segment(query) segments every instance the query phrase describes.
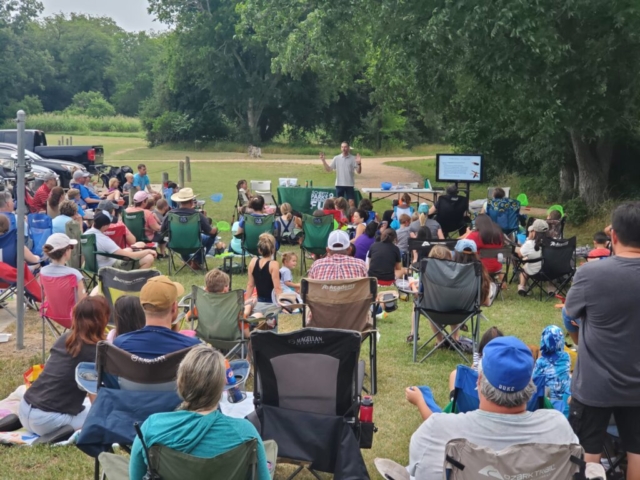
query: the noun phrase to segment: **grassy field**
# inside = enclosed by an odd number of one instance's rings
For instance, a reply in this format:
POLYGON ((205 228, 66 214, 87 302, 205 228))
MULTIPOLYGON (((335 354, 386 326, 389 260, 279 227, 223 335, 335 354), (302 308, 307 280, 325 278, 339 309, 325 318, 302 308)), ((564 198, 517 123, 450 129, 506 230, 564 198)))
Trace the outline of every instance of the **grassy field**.
MULTIPOLYGON (((380 337, 378 347, 379 391, 375 398, 374 418, 379 430, 374 439, 373 449, 363 452, 372 478, 379 478, 373 465, 374 457, 387 457, 402 463, 407 462, 410 436, 420 424, 420 417, 416 409, 404 400, 404 388, 411 385, 430 385, 440 405, 446 404, 448 376, 459 361, 454 352, 440 351, 421 365, 411 361, 411 346, 404 341, 410 330, 411 305, 401 301, 400 308, 379 323, 380 337)), ((333 174, 325 173, 319 164, 306 165, 269 161, 268 157, 264 163, 243 163, 244 155, 238 154, 238 162, 193 163, 191 187, 206 201, 205 210, 215 220, 231 221, 235 199, 235 181, 240 178, 277 179, 282 176, 313 180, 316 186, 333 184, 333 174), (214 203, 209 198, 212 193, 223 193, 222 202, 214 203)), ((84 479, 92 477, 93 461, 74 447, 0 448, 0 479, 13 479, 26 476, 30 479, 84 479)), ((537 344, 542 330, 548 324, 561 324, 560 314, 551 301, 542 303, 535 299, 518 297, 513 285, 505 293, 505 301, 499 300, 484 312, 489 321, 482 324, 482 332, 495 324, 506 334, 518 336, 528 343, 537 344)), ((134 166, 137 161, 145 160, 153 183, 159 182, 163 171, 168 171, 171 179, 177 179, 177 160, 188 154, 192 158, 213 159, 212 153, 147 149, 141 139, 112 137, 78 137, 73 143, 103 143, 106 148, 106 162, 114 164, 128 164, 134 166)), ((27 319, 26 350, 15 352, 15 342, 0 345, 0 398, 4 398, 22 382, 22 373, 37 359, 41 343, 41 324, 36 314, 30 312, 27 319)), ((399 162, 399 166, 408 167, 432 178, 433 161, 399 162)), ((300 327, 300 315, 281 316, 280 331, 291 331, 300 327)), ((186 287, 203 284, 203 276, 184 272, 175 278, 186 287)), ((585 239, 602 225, 589 224, 575 232, 585 239)), ((233 276, 233 288, 245 288, 247 276, 233 276)), ((275 477, 282 480, 291 469, 281 465, 275 477)), ((486 195, 485 186, 473 190, 474 198, 486 195)), ((157 267, 166 274, 168 264, 164 259, 157 267)), ((210 268, 220 265, 220 261, 212 259, 209 264, 210 268)), ((229 232, 223 238, 229 241, 229 232)), ((48 346, 53 341, 49 335, 48 346)), ((361 355, 366 356, 366 346, 361 355)), ((382 202, 381 209, 388 207, 382 202)), ((230 159, 230 154, 221 155, 230 159)), ((298 478, 313 478, 309 475, 298 478)))

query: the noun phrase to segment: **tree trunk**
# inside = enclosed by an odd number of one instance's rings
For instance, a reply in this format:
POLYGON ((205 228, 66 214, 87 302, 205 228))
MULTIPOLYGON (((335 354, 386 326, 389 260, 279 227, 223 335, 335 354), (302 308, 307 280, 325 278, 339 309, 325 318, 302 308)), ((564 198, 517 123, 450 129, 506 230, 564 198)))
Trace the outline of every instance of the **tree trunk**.
POLYGON ((613 151, 613 144, 608 137, 602 137, 592 141, 586 141, 580 133, 572 129, 570 133, 574 151, 578 172, 578 185, 579 195, 589 207, 597 207, 607 195, 609 173, 612 161, 613 151))
POLYGON ((249 98, 248 102, 247 113, 247 124, 249 132, 249 138, 252 145, 259 145, 261 140, 260 135, 258 124, 260 117, 262 111, 258 112, 254 105, 253 98, 249 98))
POLYGON ((562 198, 568 199, 573 197, 577 186, 577 170, 574 155, 569 159, 568 159, 562 167, 560 173, 560 190, 562 198))

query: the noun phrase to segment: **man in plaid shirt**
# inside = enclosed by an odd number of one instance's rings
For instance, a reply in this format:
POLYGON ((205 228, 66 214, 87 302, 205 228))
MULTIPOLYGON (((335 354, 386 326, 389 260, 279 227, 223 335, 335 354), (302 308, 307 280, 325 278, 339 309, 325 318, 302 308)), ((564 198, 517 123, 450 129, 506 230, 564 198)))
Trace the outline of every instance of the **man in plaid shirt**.
POLYGON ((347 233, 341 230, 335 230, 329 235, 327 249, 327 256, 314 262, 308 273, 308 278, 318 280, 339 280, 344 279, 368 277, 368 268, 363 260, 354 258, 349 255, 350 241, 347 233))

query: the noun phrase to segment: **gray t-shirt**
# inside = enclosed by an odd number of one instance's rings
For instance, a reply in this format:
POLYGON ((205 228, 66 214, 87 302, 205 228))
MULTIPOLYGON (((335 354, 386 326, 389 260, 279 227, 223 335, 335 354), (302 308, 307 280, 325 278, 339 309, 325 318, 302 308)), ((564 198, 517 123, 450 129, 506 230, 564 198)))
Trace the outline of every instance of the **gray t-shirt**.
MULTIPOLYGON (((429 230, 432 236, 432 239, 438 239, 438 232, 441 228, 440 224, 436 220, 432 219, 427 219, 425 225, 429 230)), ((410 233, 418 234, 417 233, 421 226, 419 219, 410 224, 410 233)))
POLYGON ((585 405, 596 407, 640 406, 640 374, 638 368, 640 364, 640 271, 640 258, 624 258, 616 256, 584 264, 577 271, 565 302, 566 313, 573 318, 580 318, 578 359, 572 379, 572 396, 585 405))
POLYGON ((401 227, 396 231, 397 237, 397 245, 402 253, 408 252, 409 248, 410 231, 410 227, 401 227))
POLYGON ((354 173, 357 167, 356 159, 352 154, 345 157, 338 155, 333 158, 330 168, 336 172, 336 186, 349 186, 353 187, 355 184, 354 173))
POLYGON ((578 439, 563 414, 555 410, 541 410, 510 415, 493 413, 477 410, 472 412, 457 414, 433 413, 412 435, 410 445, 410 461, 408 470, 415 480, 441 480, 443 476, 443 466, 445 458, 445 446, 451 439, 464 438, 477 445, 497 450, 501 450, 516 444, 536 442, 537 443, 560 444, 578 443, 578 439))
MULTIPOLYGON (((94 234, 96 238, 96 251, 103 252, 110 254, 112 254, 121 249, 114 241, 99 230, 95 228, 90 228, 84 234, 94 234)), ((101 255, 97 255, 98 268, 109 267, 116 263, 116 259, 107 257, 101 255)))

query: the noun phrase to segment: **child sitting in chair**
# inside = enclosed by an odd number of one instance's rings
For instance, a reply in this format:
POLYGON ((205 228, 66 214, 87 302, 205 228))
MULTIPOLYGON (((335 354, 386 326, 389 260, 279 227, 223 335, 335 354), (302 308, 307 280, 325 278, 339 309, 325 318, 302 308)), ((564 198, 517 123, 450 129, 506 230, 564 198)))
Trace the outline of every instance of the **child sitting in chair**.
POLYGON ((589 252, 587 258, 587 262, 598 260, 608 257, 612 254, 608 247, 609 243, 609 237, 603 232, 598 232, 593 236, 593 241, 594 249, 589 252))

